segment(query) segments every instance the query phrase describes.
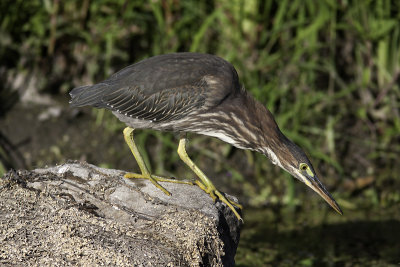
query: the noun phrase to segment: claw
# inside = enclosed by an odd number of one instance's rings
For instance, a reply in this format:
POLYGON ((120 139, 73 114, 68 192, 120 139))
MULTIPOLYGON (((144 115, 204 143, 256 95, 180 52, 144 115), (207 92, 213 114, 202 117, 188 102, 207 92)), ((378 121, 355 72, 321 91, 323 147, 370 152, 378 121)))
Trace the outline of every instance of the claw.
POLYGON ((203 182, 197 180, 195 183, 205 192, 210 195, 214 202, 218 201, 216 200, 218 199, 229 207, 238 219, 239 220, 243 222, 242 218, 237 211, 236 208, 242 209, 242 205, 239 204, 225 197, 220 191, 216 190, 216 188, 212 186, 208 187, 202 183, 203 182))
POLYGON ((130 173, 126 173, 124 176, 124 177, 129 179, 134 178, 143 179, 147 179, 151 181, 156 187, 163 191, 166 195, 171 196, 171 193, 166 189, 158 183, 157 179, 152 177, 152 175, 140 174, 130 173))

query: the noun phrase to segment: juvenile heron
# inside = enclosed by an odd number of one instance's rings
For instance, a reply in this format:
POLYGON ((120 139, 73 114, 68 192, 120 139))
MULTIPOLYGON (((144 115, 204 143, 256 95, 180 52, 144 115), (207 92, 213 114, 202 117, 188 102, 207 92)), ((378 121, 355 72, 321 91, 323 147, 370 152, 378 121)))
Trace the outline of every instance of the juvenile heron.
POLYGON ((123 132, 125 139, 141 170, 141 174, 129 173, 125 174, 125 178, 146 178, 165 193, 171 195, 158 181, 177 181, 151 174, 145 164, 136 146, 133 136, 134 129, 151 129, 182 133, 178 148, 178 155, 201 180, 195 182, 215 200, 218 199, 228 205, 239 219, 242 219, 234 207, 240 207, 240 205, 226 198, 188 156, 186 152, 186 133, 190 132, 218 138, 238 148, 256 151, 265 155, 274 163, 304 183, 320 195, 333 209, 342 214, 339 206, 317 177, 315 170, 303 150, 283 135, 269 110, 240 86, 238 76, 234 67, 222 58, 213 55, 196 53, 176 53, 152 57, 129 66, 114 74, 109 78, 97 84, 75 88, 70 92, 71 98, 70 102, 73 107, 92 106, 111 110, 116 117, 128 126, 123 132))

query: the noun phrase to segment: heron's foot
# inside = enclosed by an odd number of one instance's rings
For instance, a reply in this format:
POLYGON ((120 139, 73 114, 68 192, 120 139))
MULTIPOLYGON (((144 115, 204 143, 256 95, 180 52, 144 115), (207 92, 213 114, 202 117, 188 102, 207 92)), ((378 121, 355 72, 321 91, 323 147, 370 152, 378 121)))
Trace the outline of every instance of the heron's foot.
POLYGON ((215 186, 208 186, 204 185, 201 181, 196 181, 196 184, 205 192, 210 195, 210 196, 215 202, 218 199, 229 207, 238 219, 239 220, 243 222, 243 220, 237 211, 236 208, 242 209, 244 207, 238 203, 228 198, 214 187, 215 186))
POLYGON ((166 182, 184 184, 194 185, 194 183, 192 182, 186 181, 182 181, 170 178, 155 175, 147 174, 127 173, 123 177, 130 179, 147 179, 151 181, 156 187, 163 191, 166 195, 170 196, 171 194, 170 192, 161 185, 160 186, 159 182, 166 182))

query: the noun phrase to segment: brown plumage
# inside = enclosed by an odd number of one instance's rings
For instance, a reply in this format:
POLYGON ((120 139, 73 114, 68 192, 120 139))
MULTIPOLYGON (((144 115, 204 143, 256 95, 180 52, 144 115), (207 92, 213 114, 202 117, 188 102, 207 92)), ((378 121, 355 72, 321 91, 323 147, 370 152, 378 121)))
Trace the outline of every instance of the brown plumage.
POLYGON ((257 101, 246 91, 240 85, 237 73, 233 66, 223 59, 213 55, 194 53, 176 53, 157 56, 144 60, 123 69, 102 82, 91 86, 78 87, 71 91, 71 105, 77 107, 89 105, 99 108, 105 108, 110 110, 123 122, 132 128, 179 132, 191 132, 216 137, 241 149, 249 149, 265 154, 273 163, 278 165, 309 186, 320 195, 336 210, 341 213, 340 208, 317 178, 314 170, 306 155, 301 149, 282 134, 272 115, 266 107, 257 101))

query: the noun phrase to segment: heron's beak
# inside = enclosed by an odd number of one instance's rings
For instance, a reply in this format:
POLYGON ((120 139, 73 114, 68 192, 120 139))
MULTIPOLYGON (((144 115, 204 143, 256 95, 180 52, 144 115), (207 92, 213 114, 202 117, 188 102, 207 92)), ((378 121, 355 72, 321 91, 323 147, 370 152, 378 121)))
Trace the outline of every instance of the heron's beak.
POLYGON ((303 182, 322 197, 332 208, 340 214, 342 215, 343 213, 341 209, 337 203, 331 195, 326 189, 316 176, 312 177, 306 174, 304 178, 304 176, 302 177, 303 182))

